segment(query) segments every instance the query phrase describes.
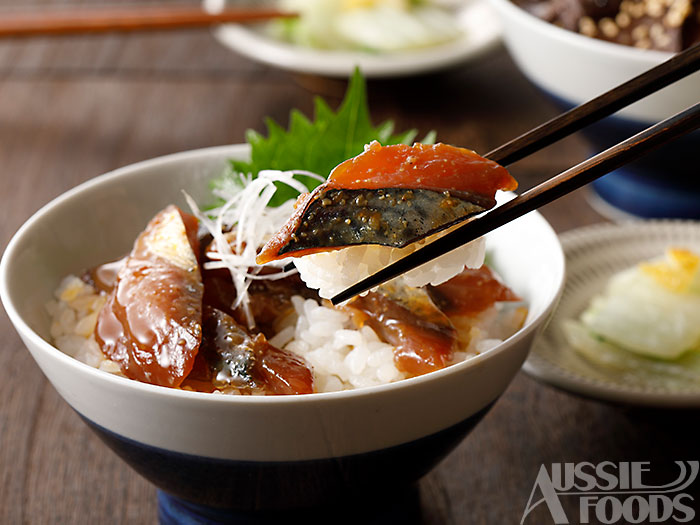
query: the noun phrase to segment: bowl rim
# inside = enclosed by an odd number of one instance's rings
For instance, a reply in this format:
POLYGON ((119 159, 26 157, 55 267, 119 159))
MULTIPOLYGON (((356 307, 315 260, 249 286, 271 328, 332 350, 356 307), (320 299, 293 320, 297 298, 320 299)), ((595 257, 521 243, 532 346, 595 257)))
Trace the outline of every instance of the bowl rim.
MULTIPOLYGON (((250 150, 248 144, 234 144, 201 148, 164 155, 127 165, 94 177, 70 189, 48 202, 30 216, 11 238, 0 260, 0 297, 8 316, 21 338, 29 340, 35 348, 50 355, 81 374, 86 374, 96 380, 106 381, 116 387, 132 389, 151 395, 175 399, 251 405, 266 404, 304 403, 366 397, 402 390, 417 385, 428 384, 479 366, 491 358, 508 350, 543 326, 544 322, 552 313, 561 296, 565 281, 565 261, 563 249, 557 241, 555 267, 560 274, 558 283, 546 307, 517 332, 498 345, 482 353, 434 372, 385 384, 340 391, 305 394, 272 396, 244 395, 215 395, 154 385, 115 375, 90 366, 63 352, 35 332, 23 318, 15 306, 10 289, 10 268, 24 237, 50 213, 82 193, 113 179, 140 176, 142 171, 175 162, 220 157, 244 153, 250 150)), ((536 211, 531 213, 535 214, 556 239, 556 233, 544 217, 536 211)))
MULTIPOLYGON (((515 20, 521 24, 546 35, 559 42, 565 42, 580 49, 584 49, 601 54, 612 55, 617 59, 653 65, 664 61, 672 57, 675 53, 655 50, 643 49, 617 43, 610 42, 586 36, 576 32, 561 27, 541 19, 515 4, 510 0, 489 0, 499 13, 515 20)), ((508 32, 505 26, 503 33, 507 37, 508 32)))
MULTIPOLYGON (((304 46, 273 37, 258 29, 244 24, 224 24, 213 29, 212 34, 224 47, 244 55, 253 60, 285 70, 341 78, 349 78, 357 65, 361 68, 366 78, 381 78, 402 77, 433 72, 478 59, 497 47, 501 39, 501 29, 496 14, 483 8, 488 4, 483 0, 471 0, 460 5, 455 17, 463 33, 453 40, 425 47, 372 53, 359 50, 323 49, 304 46), (474 40, 472 22, 476 13, 482 33, 474 40), (483 17, 488 17, 489 23, 484 25, 483 17)), ((216 12, 222 2, 218 0, 201 0, 202 7, 209 12, 216 12)))

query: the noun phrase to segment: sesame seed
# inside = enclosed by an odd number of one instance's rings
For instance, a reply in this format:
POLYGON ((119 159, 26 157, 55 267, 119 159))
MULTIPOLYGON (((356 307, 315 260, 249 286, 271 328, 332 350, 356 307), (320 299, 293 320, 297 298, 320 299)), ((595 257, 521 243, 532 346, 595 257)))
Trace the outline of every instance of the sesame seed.
POLYGON ((664 7, 659 0, 649 0, 646 4, 646 11, 647 15, 653 18, 658 18, 662 16, 664 12, 664 7))
POLYGON ((636 41, 634 45, 636 47, 643 49, 650 49, 651 47, 651 40, 647 38, 643 38, 641 39, 636 41))
POLYGON ((663 27, 660 23, 656 22, 651 25, 649 32, 650 37, 654 42, 658 44, 658 40, 664 36, 665 36, 665 31, 663 27))
POLYGON ((661 48, 665 48, 671 45, 672 41, 672 39, 669 35, 664 33, 656 42, 657 46, 661 48))
POLYGON ((628 11, 627 11, 632 18, 640 18, 644 16, 646 11, 644 4, 640 3, 630 4, 628 11))
POLYGON ((619 27, 615 23, 611 18, 605 17, 599 21, 599 27, 604 36, 611 39, 617 37, 620 31, 619 27))
POLYGON ((616 15, 615 21, 617 24, 619 28, 626 28, 630 25, 631 21, 631 20, 630 16, 626 13, 621 12, 616 15))
POLYGON ((677 10, 671 9, 666 15, 663 20, 665 25, 670 28, 678 28, 683 24, 684 18, 677 10))
POLYGON ((597 32, 597 28, 595 23, 592 18, 586 16, 579 19, 579 32, 584 35, 591 37, 595 36, 597 32))
POLYGON ((644 40, 648 37, 648 33, 649 29, 647 25, 641 24, 632 30, 632 38, 636 41, 644 40))

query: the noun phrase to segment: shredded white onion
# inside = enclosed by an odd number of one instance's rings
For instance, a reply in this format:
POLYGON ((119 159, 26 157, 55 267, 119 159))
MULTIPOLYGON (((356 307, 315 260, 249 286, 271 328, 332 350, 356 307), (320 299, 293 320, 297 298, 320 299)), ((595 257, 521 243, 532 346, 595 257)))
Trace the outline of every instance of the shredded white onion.
POLYGON ((219 208, 203 213, 191 197, 185 193, 186 201, 202 226, 212 235, 214 250, 206 253, 210 260, 203 265, 205 269, 228 269, 235 287, 237 298, 232 308, 242 307, 251 329, 255 324, 250 308, 248 289, 253 280, 278 280, 297 273, 296 269, 286 271, 282 269, 292 259, 286 259, 269 263, 265 266, 281 269, 271 274, 258 275, 262 268, 255 261, 258 248, 280 229, 292 213, 295 199, 291 199, 276 208, 268 205, 276 190, 275 182, 279 182, 287 185, 301 193, 309 191, 304 184, 292 177, 296 175, 304 175, 325 182, 323 177, 308 171, 292 171, 262 170, 255 179, 250 175, 238 174, 237 184, 231 184, 225 190, 219 189, 216 194, 227 202, 219 208), (233 249, 225 233, 230 231, 236 240, 233 249))

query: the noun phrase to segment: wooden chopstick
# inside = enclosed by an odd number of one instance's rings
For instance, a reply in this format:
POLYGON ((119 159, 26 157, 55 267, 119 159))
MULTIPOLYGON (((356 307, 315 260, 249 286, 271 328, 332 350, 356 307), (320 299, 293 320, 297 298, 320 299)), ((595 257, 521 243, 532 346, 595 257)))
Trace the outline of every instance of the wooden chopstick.
POLYGON ((700 66, 700 43, 695 45, 675 55, 670 59, 607 92, 556 117, 491 151, 484 156, 503 165, 513 163, 563 138, 568 135, 645 97, 698 70, 700 66))
POLYGON ((619 167, 634 160, 661 145, 700 127, 700 102, 692 107, 641 132, 628 139, 536 186, 480 217, 471 221, 348 288, 331 299, 334 304, 338 304, 436 258, 564 195, 585 185, 619 167))
POLYGON ((209 13, 196 6, 133 6, 131 7, 115 7, 68 9, 37 10, 29 12, 0 11, 0 37, 54 36, 81 33, 116 32, 150 30, 166 30, 201 27, 224 23, 244 23, 296 16, 295 14, 267 8, 250 8, 227 9, 215 14, 209 13))

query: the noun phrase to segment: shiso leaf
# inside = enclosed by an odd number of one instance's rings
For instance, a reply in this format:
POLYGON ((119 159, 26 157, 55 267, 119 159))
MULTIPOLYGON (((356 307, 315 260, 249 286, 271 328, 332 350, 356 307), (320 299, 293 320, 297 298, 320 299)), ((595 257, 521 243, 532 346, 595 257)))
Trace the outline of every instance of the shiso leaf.
MULTIPOLYGON (((266 119, 267 137, 253 130, 247 130, 246 139, 251 147, 250 161, 231 160, 229 172, 212 182, 212 189, 230 187, 230 179, 239 179, 239 174, 248 175, 255 179, 261 170, 278 170, 282 171, 299 170, 312 172, 327 178, 332 169, 342 162, 361 153, 365 145, 377 139, 383 145, 404 143, 409 144, 415 139, 417 132, 413 129, 394 135, 394 122, 387 121, 375 127, 371 122, 366 90, 366 82, 358 68, 350 80, 344 99, 335 113, 321 97, 315 99, 315 119, 311 121, 298 110, 291 110, 289 127, 287 131, 271 118, 266 119)), ((297 191, 286 185, 278 184, 276 193, 268 205, 277 206, 297 196, 297 191)), ((302 175, 295 175, 296 179, 302 182, 311 190, 320 184, 318 180, 302 175)), ((431 143, 435 141, 435 132, 430 132, 422 142, 431 143)))

